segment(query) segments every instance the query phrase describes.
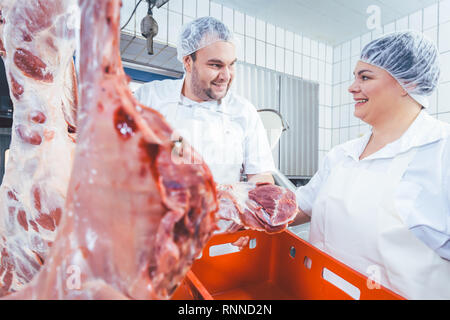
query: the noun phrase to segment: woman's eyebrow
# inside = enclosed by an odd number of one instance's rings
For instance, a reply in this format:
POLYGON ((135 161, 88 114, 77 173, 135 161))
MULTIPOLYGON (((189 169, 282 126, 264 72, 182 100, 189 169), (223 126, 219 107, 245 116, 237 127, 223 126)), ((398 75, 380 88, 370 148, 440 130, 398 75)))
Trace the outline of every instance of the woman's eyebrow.
MULTIPOLYGON (((366 69, 358 71, 358 75, 359 75, 364 72, 369 72, 373 73, 371 70, 366 69)), ((353 74, 354 75, 355 75, 354 71, 353 74)))

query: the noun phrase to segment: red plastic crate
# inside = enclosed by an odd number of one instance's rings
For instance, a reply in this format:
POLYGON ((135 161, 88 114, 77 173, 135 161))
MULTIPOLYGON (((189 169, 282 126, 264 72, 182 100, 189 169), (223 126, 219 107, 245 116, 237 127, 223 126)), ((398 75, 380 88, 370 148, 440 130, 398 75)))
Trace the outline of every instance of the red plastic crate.
POLYGON ((214 236, 206 245, 200 258, 196 260, 172 299, 178 300, 183 299, 216 299, 245 300, 250 299, 265 300, 274 300, 303 299, 307 300, 346 299, 378 299, 387 300, 403 298, 390 290, 381 286, 371 289, 368 285, 368 278, 331 257, 289 231, 271 235, 261 232, 247 230, 231 234, 214 236), (214 256, 209 254, 224 245, 237 250, 231 243, 237 240, 240 236, 250 236, 251 242, 254 246, 250 245, 240 251, 214 256))

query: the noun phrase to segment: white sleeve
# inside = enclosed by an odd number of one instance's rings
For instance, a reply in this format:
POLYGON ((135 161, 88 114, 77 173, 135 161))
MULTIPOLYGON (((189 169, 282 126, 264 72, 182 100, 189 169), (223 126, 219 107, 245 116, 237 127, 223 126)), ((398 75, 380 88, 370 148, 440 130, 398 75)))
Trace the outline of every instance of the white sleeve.
POLYGON ((269 145, 266 132, 255 107, 251 106, 251 110, 249 118, 249 124, 244 141, 244 173, 247 174, 260 174, 259 173, 275 171, 275 167, 272 152, 269 145))
POLYGON ((317 172, 306 185, 298 188, 295 193, 298 206, 305 214, 311 216, 312 212, 312 208, 315 201, 324 183, 329 175, 330 169, 330 164, 329 153, 324 158, 317 172))
POLYGON ((142 104, 145 106, 149 107, 158 111, 158 104, 155 103, 154 94, 155 87, 153 83, 151 81, 140 86, 134 93, 135 98, 142 104))

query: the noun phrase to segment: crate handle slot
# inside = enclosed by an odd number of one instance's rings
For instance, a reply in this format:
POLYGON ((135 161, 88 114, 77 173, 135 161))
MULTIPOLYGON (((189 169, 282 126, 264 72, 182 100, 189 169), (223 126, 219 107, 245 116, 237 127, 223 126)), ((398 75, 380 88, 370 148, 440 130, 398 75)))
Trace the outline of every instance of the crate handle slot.
POLYGON ((289 254, 291 258, 295 258, 296 252, 296 250, 294 246, 291 246, 289 250, 289 254))
POLYGON ((351 297, 356 300, 360 300, 360 295, 361 293, 358 287, 355 286, 349 282, 328 269, 324 267, 322 271, 322 275, 323 279, 332 284, 338 288, 343 291, 351 297))
POLYGON ((305 256, 304 259, 303 264, 304 262, 304 266, 308 269, 311 269, 312 264, 312 260, 307 256, 305 256))
POLYGON ((209 249, 209 256, 212 257, 228 254, 232 253, 239 252, 239 247, 235 246, 230 243, 224 243, 226 244, 222 244, 211 246, 209 249))

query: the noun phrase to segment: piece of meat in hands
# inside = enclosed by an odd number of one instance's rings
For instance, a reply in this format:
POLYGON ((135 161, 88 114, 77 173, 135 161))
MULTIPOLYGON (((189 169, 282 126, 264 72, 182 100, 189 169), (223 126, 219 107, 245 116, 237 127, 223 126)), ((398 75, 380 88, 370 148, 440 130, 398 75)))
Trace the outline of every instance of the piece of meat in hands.
POLYGON ((219 211, 218 210, 220 232, 234 232, 241 228, 251 229, 271 233, 282 232, 295 217, 298 210, 295 195, 292 191, 282 187, 268 183, 256 183, 240 182, 232 185, 218 185, 219 211))

